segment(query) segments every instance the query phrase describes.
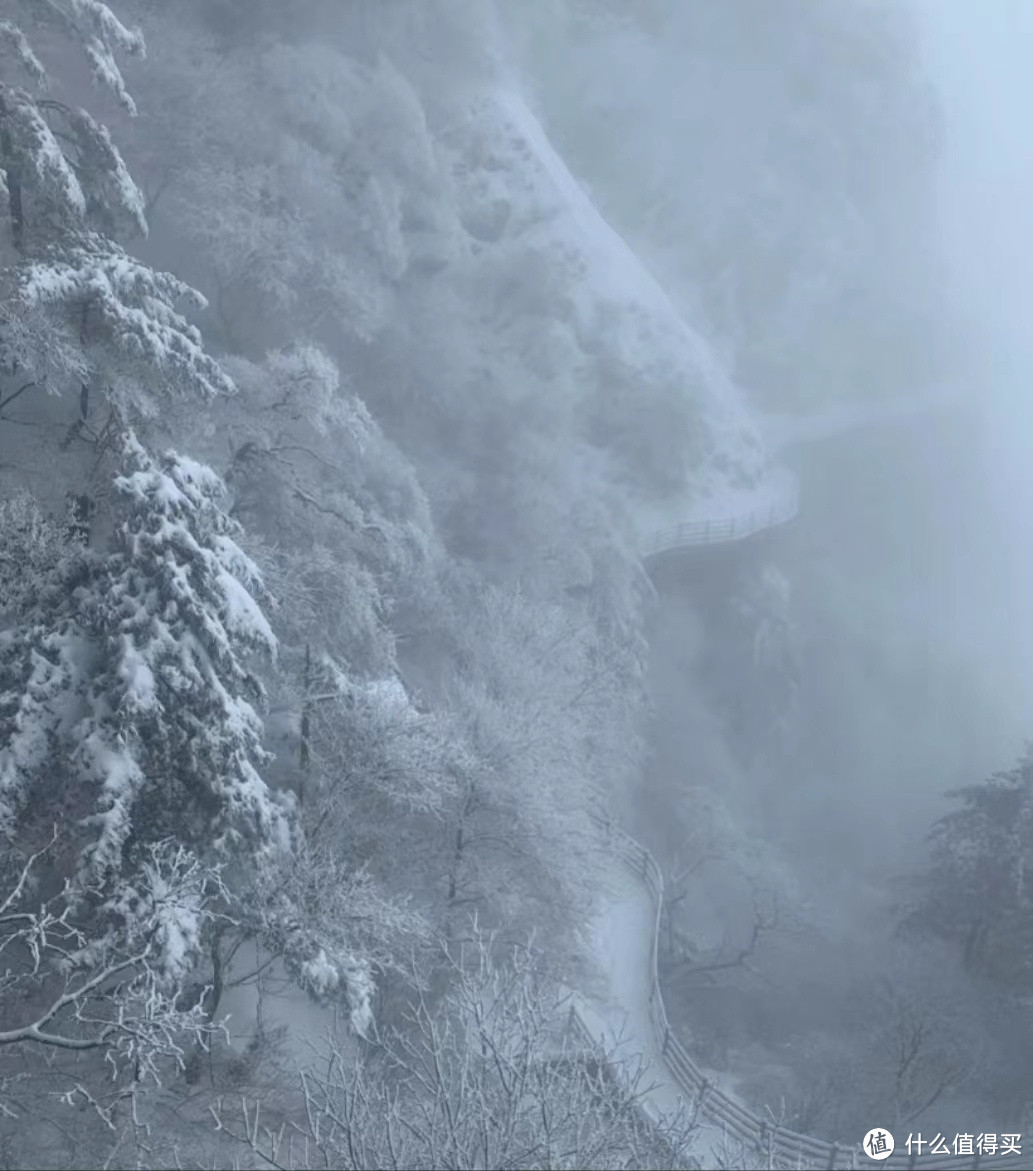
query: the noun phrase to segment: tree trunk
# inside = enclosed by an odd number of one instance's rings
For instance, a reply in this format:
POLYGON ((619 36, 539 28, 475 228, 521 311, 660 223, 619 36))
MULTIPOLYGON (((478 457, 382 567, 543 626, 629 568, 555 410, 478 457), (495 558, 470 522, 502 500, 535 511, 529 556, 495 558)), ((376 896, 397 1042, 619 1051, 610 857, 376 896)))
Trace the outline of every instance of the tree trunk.
POLYGON ((299 805, 304 805, 306 781, 310 763, 311 709, 312 705, 311 650, 310 643, 306 643, 303 683, 304 698, 301 718, 299 756, 299 783, 298 787, 299 805))
MULTIPOLYGON (((222 950, 222 941, 226 931, 225 925, 220 925, 214 930, 209 951, 212 967, 212 978, 211 987, 204 997, 203 1005, 206 1022, 210 1025, 214 1022, 225 988, 225 965, 222 950)), ((200 1079, 205 1050, 199 1039, 185 1064, 184 1075, 187 1084, 195 1085, 200 1079)), ((211 1040, 209 1040, 208 1050, 210 1079, 214 1082, 214 1074, 211 1067, 211 1040)))
POLYGON ((69 494, 69 521, 67 527, 68 539, 87 547, 90 543, 90 525, 95 509, 94 501, 89 494, 69 494))
MULTIPOLYGON (((21 175, 20 169, 15 165, 12 157, 13 149, 9 130, 5 127, 0 133, 0 151, 3 157, 3 166, 8 196, 12 243, 16 251, 21 252, 24 246, 24 222, 21 175)), ((8 114, 5 100, 0 96, 0 119, 8 114)))
MULTIPOLYGON (((81 312, 79 336, 80 346, 85 350, 88 338, 87 329, 89 303, 84 301, 81 312)), ((86 383, 82 383, 80 389, 80 414, 83 421, 87 420, 89 409, 90 386, 86 383)))
POLYGON ((462 860, 464 848, 464 821, 462 814, 456 830, 452 867, 449 874, 448 899, 450 907, 455 901, 457 894, 458 873, 462 860))

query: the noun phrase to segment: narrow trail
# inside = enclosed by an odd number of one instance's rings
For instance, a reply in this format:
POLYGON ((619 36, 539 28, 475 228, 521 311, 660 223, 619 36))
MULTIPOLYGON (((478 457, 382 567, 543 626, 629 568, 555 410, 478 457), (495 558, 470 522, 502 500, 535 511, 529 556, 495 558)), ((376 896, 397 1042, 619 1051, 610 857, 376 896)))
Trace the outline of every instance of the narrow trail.
MULTIPOLYGON (((643 1106, 654 1122, 693 1118, 697 1096, 684 1093, 670 1074, 650 1014, 652 975, 651 956, 656 910, 649 892, 623 864, 614 873, 611 901, 593 925, 593 943, 606 971, 607 985, 603 998, 594 1002, 582 996, 575 997, 578 1010, 588 1030, 634 1069, 643 1068, 643 1106)), ((705 1167, 715 1167, 727 1145, 725 1130, 699 1116, 689 1149, 684 1152, 705 1167)))
MULTIPOLYGON (((576 255, 582 278, 573 291, 574 320, 586 337, 595 336, 605 321, 608 341, 631 367, 649 372, 662 357, 666 373, 694 387, 710 447, 732 459, 667 500, 640 503, 637 519, 643 559, 688 548, 742 541, 795 519, 800 505, 796 475, 778 463, 785 450, 861 427, 904 419, 945 404, 953 396, 936 389, 896 403, 843 405, 803 415, 757 415, 742 387, 737 386, 700 333, 694 330, 627 241, 606 220, 583 185, 575 179, 515 82, 494 95, 500 139, 517 143, 528 185, 536 191, 539 241, 576 255)), ((704 1168, 723 1166, 844 1168, 868 1164, 857 1135, 849 1144, 836 1144, 787 1131, 747 1109, 727 1088, 728 1080, 698 1066, 669 1027, 657 976, 657 931, 663 900, 663 876, 650 853, 612 826, 607 835, 614 862, 612 887, 593 929, 593 942, 606 985, 597 995, 575 994, 575 1010, 583 1041, 600 1040, 633 1066, 638 1058, 647 1066, 644 1108, 651 1117, 698 1114, 699 1125, 688 1153, 704 1168)), ((908 1155, 897 1151, 882 1168, 907 1168, 908 1155)), ((969 1160, 940 1159, 936 1166, 972 1167, 969 1160)), ((1021 1162, 995 1159, 994 1167, 1022 1166, 1021 1162)))
MULTIPOLYGON (((593 943, 607 983, 602 996, 575 998, 584 1033, 635 1066, 638 1059, 646 1066, 644 1108, 655 1121, 662 1116, 696 1118, 697 1128, 685 1154, 703 1168, 742 1167, 838 1169, 864 1167, 872 1162, 860 1146, 862 1135, 845 1142, 832 1142, 784 1129, 744 1105, 731 1088, 731 1080, 697 1065, 668 1023, 658 976, 657 952, 664 893, 663 874, 648 850, 611 824, 607 829, 614 872, 612 891, 594 926, 593 943)), ((788 473, 740 497, 702 504, 680 523, 660 529, 655 512, 642 517, 644 559, 679 549, 740 541, 796 518, 799 505, 798 484, 788 473)), ((898 1148, 879 1164, 885 1171, 901 1171, 917 1164, 907 1153, 904 1135, 897 1135, 898 1148)), ((1028 1154, 984 1158, 983 1165, 1012 1170, 1030 1165, 1028 1154)), ((970 1156, 937 1156, 936 1167, 963 1169, 979 1167, 979 1160, 970 1156)), ((902 410, 892 412, 893 419, 909 413, 902 410)))
MULTIPOLYGON (((871 1165, 858 1135, 845 1142, 830 1142, 783 1128, 745 1106, 730 1089, 729 1079, 697 1065, 669 1025, 657 972, 657 951, 664 893, 662 871, 647 849, 611 824, 606 835, 614 865, 604 906, 593 925, 593 942, 601 970, 605 975, 605 988, 595 996, 574 994, 576 1021, 586 1042, 600 1043, 634 1071, 639 1061, 645 1066, 643 1109, 655 1123, 664 1117, 696 1119, 696 1128, 683 1155, 703 1168, 736 1167, 844 1170, 871 1165)), ((887 1171, 903 1171, 917 1164, 907 1153, 904 1134, 896 1135, 897 1149, 879 1165, 887 1171)), ((1029 1166, 1029 1154, 983 1158, 982 1165, 1010 1171, 1029 1166)), ((937 1155, 935 1166, 963 1171, 981 1166, 978 1157, 937 1155)))

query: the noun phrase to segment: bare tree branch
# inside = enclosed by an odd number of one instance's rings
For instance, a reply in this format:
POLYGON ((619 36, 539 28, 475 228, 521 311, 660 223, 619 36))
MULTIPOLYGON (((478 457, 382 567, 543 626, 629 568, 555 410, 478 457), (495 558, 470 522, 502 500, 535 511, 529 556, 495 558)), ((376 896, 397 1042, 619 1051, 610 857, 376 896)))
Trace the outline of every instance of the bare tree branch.
POLYGON ((324 1072, 303 1072, 304 1116, 262 1122, 260 1103, 242 1099, 238 1116, 221 1100, 211 1111, 218 1129, 249 1149, 262 1165, 282 1171, 311 1166, 350 1168, 547 1168, 685 1166, 684 1148, 696 1125, 693 1117, 664 1118, 655 1126, 642 1112, 643 1097, 650 1089, 641 1066, 625 1062, 615 1050, 583 1051, 570 1034, 570 996, 546 978, 540 959, 525 943, 495 956, 495 941, 474 926, 467 943, 442 953, 450 988, 443 1000, 431 996, 414 972, 411 1002, 400 1027, 376 1038, 364 1057, 351 1061, 331 1045, 324 1072))

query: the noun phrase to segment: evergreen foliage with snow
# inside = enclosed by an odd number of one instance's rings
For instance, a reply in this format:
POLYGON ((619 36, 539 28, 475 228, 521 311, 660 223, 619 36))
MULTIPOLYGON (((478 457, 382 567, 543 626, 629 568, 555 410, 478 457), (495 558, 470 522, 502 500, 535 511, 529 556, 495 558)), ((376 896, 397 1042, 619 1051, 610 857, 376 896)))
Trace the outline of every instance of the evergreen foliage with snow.
POLYGON ((31 604, 66 552, 65 535, 57 524, 45 515, 27 492, 21 492, 0 503, 0 621, 16 618, 25 607, 31 604))
POLYGON ((79 826, 82 875, 104 880, 133 869, 150 843, 170 837, 206 855, 222 854, 237 842, 272 851, 289 845, 289 810, 270 793, 260 775, 262 724, 254 705, 262 700, 263 687, 247 660, 255 653, 274 654, 276 640, 255 596, 263 596, 259 571, 234 540, 240 529, 220 508, 221 482, 210 469, 173 453, 154 461, 130 434, 125 441, 125 472, 115 480, 118 522, 112 551, 83 550, 63 563, 40 590, 34 606, 0 637, 0 671, 3 681, 0 792, 3 830, 10 835, 28 813, 60 803, 79 826))
MULTIPOLYGON (((27 89, 8 81, 0 85, 0 193, 5 224, 0 267, 0 365, 5 371, 28 370, 50 393, 96 385, 123 417, 156 413, 156 390, 193 389, 207 395, 233 392, 232 383, 203 349, 198 331, 174 308, 181 300, 203 309, 205 298, 171 274, 157 272, 128 255, 113 239, 147 231, 143 199, 107 129, 84 110, 51 97, 48 75, 22 26, 5 19, 0 25, 0 43, 14 54, 27 89)), ((115 96, 128 115, 136 112, 115 61, 115 52, 144 55, 143 35, 122 25, 100 0, 46 0, 31 4, 11 0, 5 6, 41 35, 77 42, 90 61, 95 78, 115 96)))
POLYGON ((1028 751, 1016 765, 978 785, 971 785, 948 794, 959 804, 936 822, 930 834, 931 856, 927 868, 916 876, 903 925, 912 932, 945 940, 957 947, 967 969, 1012 995, 1027 997, 1033 987, 1033 904, 1026 869, 1033 861, 1033 751, 1028 751))
MULTIPOLYGON (((533 9, 478 0, 118 0, 124 25, 101 0, 0 0, 0 819, 1 954, 19 957, 0 973, 0 1162, 12 1085, 27 1084, 48 1109, 56 1084, 106 1130, 96 1165, 214 1165, 206 1106, 267 1056, 278 1020, 350 1025, 322 1080, 306 1075, 308 1122, 319 1129, 308 1152, 353 1165, 485 1163, 658 1166, 635 1101, 574 1053, 539 1012, 529 953, 467 931, 470 908, 507 938, 532 932, 563 980, 589 993, 589 923, 615 885, 598 814, 634 811, 669 835, 665 936, 680 975, 745 970, 772 931, 794 926, 801 899, 788 870, 736 809, 734 748, 763 771, 801 693, 788 577, 754 565, 735 583, 713 564, 722 616, 707 622, 701 718, 688 717, 684 676, 655 690, 683 731, 679 757, 663 742, 644 785, 648 613, 657 600, 639 554, 648 501, 700 518, 775 483, 750 393, 798 398, 854 386, 877 349, 880 370, 928 370, 901 306, 922 299, 918 265, 914 210, 928 170, 916 143, 926 116, 891 24, 821 0, 794 19, 732 0, 712 8, 669 0, 543 0, 533 9), (745 935, 715 952, 693 921, 721 874, 742 898, 745 935), (145 1148, 135 1088, 179 1066, 191 1088, 170 1087, 168 1149, 145 1148), (232 1012, 232 1043, 256 1029, 244 1059, 221 1043, 218 1022, 232 1012), (611 83, 644 63, 656 84, 622 92, 611 83), (720 700, 747 717, 730 735, 710 716, 720 700), (881 188, 883 153, 914 189, 881 188), (104 1097, 90 1051, 118 1073, 104 1097), (40 1043, 45 1057, 9 1072, 40 1043), (145 63, 139 19, 156 51, 145 63), (872 129, 899 113, 884 141, 872 129)), ((952 828, 950 896, 971 911, 969 853, 1003 858, 1015 895, 977 938, 999 957, 1001 934, 1023 921, 1021 840, 952 828)), ((289 1166, 295 1152, 255 1143, 259 1118, 244 1116, 252 1153, 289 1166)), ((266 1066, 274 1107, 298 1125, 281 1071, 266 1066)), ((640 889, 615 909, 651 932, 640 889)), ((638 954, 607 969, 619 1000, 638 954)), ((985 857, 975 885, 1005 889, 985 857)), ((943 928, 950 899, 924 909, 943 928)), ((649 1027, 639 997, 628 1030, 649 1027)))

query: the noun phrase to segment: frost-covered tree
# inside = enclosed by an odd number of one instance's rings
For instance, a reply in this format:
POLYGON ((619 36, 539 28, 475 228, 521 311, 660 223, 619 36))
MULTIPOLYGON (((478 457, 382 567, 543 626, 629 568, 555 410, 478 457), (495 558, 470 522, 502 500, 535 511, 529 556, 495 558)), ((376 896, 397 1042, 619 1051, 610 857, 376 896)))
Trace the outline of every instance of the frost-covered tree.
POLYGON ((1033 753, 1027 752, 1014 768, 949 794, 959 805, 937 821, 930 834, 930 857, 927 866, 914 879, 903 925, 912 932, 945 940, 956 946, 968 972, 984 977, 1005 993, 1026 998, 1033 989, 1033 904, 1025 868, 1033 859, 1033 753))
POLYGON ((435 847, 436 886, 445 880, 444 894, 449 911, 476 909, 487 916, 499 916, 508 928, 535 922, 559 955, 571 943, 569 925, 583 921, 595 897, 592 878, 597 836, 591 814, 603 807, 610 770, 620 771, 620 760, 606 759, 609 746, 607 721, 619 719, 620 674, 586 616, 549 600, 483 583, 472 575, 455 574, 448 586, 456 609, 453 648, 439 693, 470 753, 456 770, 456 788, 445 813, 445 841, 435 847))
POLYGON ((25 832, 26 822, 53 818, 58 810, 72 822, 80 879, 103 883, 133 871, 152 843, 170 837, 208 857, 225 856, 237 847, 274 854, 289 844, 289 804, 269 791, 256 767, 263 761, 262 724, 255 707, 264 691, 249 659, 275 653, 275 638, 258 602, 263 587, 256 567, 236 542, 240 530, 219 505, 224 486, 211 470, 175 453, 153 460, 130 434, 124 442, 124 471, 113 483, 117 522, 110 550, 82 549, 63 559, 0 640, 2 690, 0 768, 0 826, 7 835, 25 832))
POLYGON ((466 760, 466 749, 446 715, 417 708, 398 676, 366 681, 352 679, 333 662, 325 659, 315 677, 328 691, 313 704, 308 754, 313 776, 312 800, 317 804, 319 820, 330 828, 342 828, 340 819, 351 804, 350 833, 378 836, 384 849, 396 827, 391 816, 368 813, 361 819, 356 815, 364 802, 386 802, 400 812, 440 813, 454 792, 453 772, 466 760))
POLYGON ((0 621, 12 619, 22 612, 23 608, 32 604, 41 586, 52 573, 66 552, 66 537, 57 524, 43 513, 29 493, 21 492, 0 503, 0 621))
MULTIPOLYGON (((316 346, 299 346, 268 354, 261 364, 238 358, 228 364, 244 394, 222 408, 226 423, 204 441, 211 458, 225 461, 235 515, 259 543, 255 551, 278 604, 272 618, 281 649, 277 671, 269 678, 273 709, 285 715, 276 732, 292 738, 289 769, 303 764, 308 775, 288 782, 315 791, 331 757, 342 762, 339 777, 361 771, 329 745, 384 741, 385 727, 357 728, 378 704, 355 701, 364 684, 392 678, 397 671, 394 621, 414 621, 434 603, 437 550, 428 504, 411 469, 341 378, 335 363, 316 346)), ((420 788, 419 767, 413 762, 413 775, 399 785, 420 788)), ((396 730, 407 741, 415 731, 409 724, 396 730)))
MULTIPOLYGON (((115 1085, 98 1102, 82 1087, 74 1070, 51 1070, 59 1082, 63 1075, 69 1099, 81 1098, 104 1114, 143 1080, 160 1081, 165 1063, 182 1065, 184 1036, 207 1041, 200 1003, 183 1004, 179 997, 180 980, 190 968, 203 924, 211 918, 213 898, 223 887, 218 869, 203 866, 189 852, 167 841, 151 845, 135 878, 107 886, 65 887, 50 897, 39 898, 41 859, 59 837, 55 829, 48 844, 16 863, 14 853, 6 855, 0 899, 0 992, 4 1026, 0 1033, 0 1049, 19 1047, 28 1066, 38 1050, 99 1054, 110 1067, 115 1085), (79 905, 84 900, 106 903, 108 911, 101 923, 85 927, 79 905)), ((0 1114, 7 1108, 0 1088, 0 1114)))
POLYGON ((293 564, 282 569, 292 580, 280 590, 287 608, 294 608, 292 639, 300 638, 299 624, 320 627, 322 648, 374 674, 390 665, 375 644, 387 641, 385 622, 394 606, 430 592, 436 549, 429 504, 410 465, 388 439, 325 350, 311 344, 301 344, 268 353, 260 363, 239 358, 227 360, 227 367, 243 392, 240 398, 223 406, 228 427, 215 429, 206 444, 213 460, 226 467, 226 479, 234 494, 234 515, 293 564))
POLYGON ((301 344, 267 353, 261 362, 232 357, 226 363, 243 394, 220 405, 219 424, 200 428, 199 444, 209 458, 226 467, 234 517, 245 521, 256 558, 278 603, 269 617, 279 645, 277 664, 265 674, 271 700, 266 743, 277 755, 263 771, 269 780, 300 798, 296 853, 264 867, 240 889, 223 927, 211 933, 209 952, 214 988, 206 1006, 216 1020, 222 988, 250 979, 255 947, 278 962, 289 978, 319 1001, 345 997, 353 1022, 368 1021, 376 978, 418 939, 425 927, 403 902, 410 889, 406 860, 395 848, 415 817, 435 817, 451 787, 447 761, 453 756, 444 720, 415 708, 396 677, 395 643, 389 621, 397 604, 412 605, 433 588, 433 535, 428 505, 405 461, 394 450, 323 349, 301 344))
POLYGON ((947 311, 936 280, 943 268, 927 214, 935 191, 939 131, 931 88, 923 74, 912 14, 905 5, 820 3, 790 6, 734 0, 719 4, 686 4, 673 0, 628 5, 582 0, 552 0, 542 4, 501 6, 563 155, 590 184, 597 204, 633 243, 686 311, 705 321, 741 381, 767 400, 801 406, 836 395, 889 395, 927 379, 949 378, 951 356, 937 323, 947 311), (614 88, 611 77, 649 75, 651 86, 614 88))
POLYGON ((377 1034, 359 1062, 333 1047, 318 1067, 303 1072, 304 1116, 294 1116, 279 1103, 244 1100, 242 1115, 220 1103, 213 1111, 217 1125, 269 1167, 292 1168, 318 1163, 358 1171, 375 1168, 603 1168, 686 1167, 696 1119, 687 1112, 650 1118, 643 1108, 650 1090, 651 1073, 636 1056, 615 1045, 586 1045, 584 1035, 572 1026, 573 997, 554 981, 540 955, 525 943, 501 948, 496 940, 476 929, 462 947, 439 957, 450 978, 443 998, 417 980, 400 1024, 377 1034))
POLYGON ((725 597, 715 598, 707 611, 707 639, 702 665, 712 695, 721 707, 729 729, 728 741, 737 757, 750 767, 761 759, 768 763, 790 752, 797 740, 801 668, 798 648, 799 637, 793 596, 788 579, 774 563, 745 564, 733 582, 725 584, 725 597))
POLYGON ((749 972, 772 934, 796 931, 807 923, 807 907, 798 884, 773 850, 756 835, 746 832, 719 798, 701 787, 686 787, 672 807, 665 824, 662 850, 667 880, 665 903, 664 964, 670 983, 702 977, 708 982, 736 970, 749 972), (700 925, 709 922, 721 922, 721 940, 700 936, 700 925))
POLYGON ((89 417, 94 390, 124 417, 154 415, 163 390, 189 388, 208 396, 232 391, 232 384, 202 348, 199 333, 175 307, 182 300, 202 308, 205 299, 171 274, 157 272, 126 253, 114 240, 130 232, 146 233, 143 200, 107 130, 84 109, 51 96, 57 87, 35 51, 33 37, 38 37, 43 58, 55 37, 78 44, 89 60, 95 77, 131 116, 136 110, 116 63, 116 53, 144 54, 142 34, 123 26, 100 0, 48 0, 39 4, 14 1, 3 6, 11 18, 1 22, 2 42, 12 60, 11 79, 0 86, 0 169, 5 230, 0 251, 0 320, 3 336, 0 365, 7 373, 20 372, 19 396, 31 387, 57 393, 77 388, 80 423, 89 417))
POLYGON ((453 771, 464 750, 450 738, 448 720, 415 708, 397 677, 361 683, 328 659, 312 664, 308 682, 320 694, 302 693, 284 721, 273 716, 270 723, 287 731, 274 741, 280 758, 266 769, 271 780, 298 793, 298 832, 294 850, 267 861, 238 886, 209 942, 212 990, 205 1008, 216 1021, 223 989, 251 981, 264 964, 258 955, 278 962, 290 983, 321 1004, 344 1000, 353 1029, 364 1035, 373 1019, 375 991, 383 974, 396 970, 424 947, 439 907, 412 886, 412 859, 405 846, 436 826, 454 790, 453 771))
POLYGON ((253 978, 244 964, 229 965, 245 941, 258 945, 253 955, 278 959, 290 983, 320 1004, 344 1003, 352 1032, 366 1037, 374 1023, 378 981, 386 971, 396 970, 426 946, 429 936, 427 923, 406 900, 389 891, 332 836, 308 834, 294 852, 254 871, 252 879, 228 905, 223 921, 225 929, 217 927, 212 936, 213 985, 204 1007, 213 1021, 219 1020, 218 999, 232 971, 236 980, 253 978))
POLYGON ((288 35, 257 35, 251 9, 223 35, 212 29, 210 4, 184 3, 171 14, 137 2, 134 7, 165 54, 134 84, 149 97, 145 114, 134 127, 132 151, 159 224, 189 245, 187 260, 192 278, 212 293, 211 335, 221 346, 256 357, 270 344, 282 345, 318 330, 342 352, 368 344, 384 328, 400 281, 437 270, 450 256, 454 217, 419 101, 411 85, 388 56, 360 49, 352 6, 325 8, 323 21, 312 23, 318 7, 309 4, 288 35))

